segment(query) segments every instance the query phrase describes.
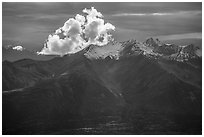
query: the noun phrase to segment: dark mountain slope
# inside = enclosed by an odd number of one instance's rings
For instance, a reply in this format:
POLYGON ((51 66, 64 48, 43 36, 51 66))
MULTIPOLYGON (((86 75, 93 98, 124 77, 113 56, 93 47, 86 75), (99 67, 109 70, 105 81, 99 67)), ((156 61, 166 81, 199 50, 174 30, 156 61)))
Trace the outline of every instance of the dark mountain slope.
POLYGON ((4 61, 2 67, 2 74, 3 80, 2 78, 3 92, 4 90, 8 90, 20 88, 31 86, 32 86, 39 80, 46 75, 45 71, 41 71, 41 69, 40 67, 38 71, 34 70, 28 70, 22 69, 18 67, 14 66, 16 65, 12 63, 7 61, 4 61))
MULTIPOLYGON (((187 111, 191 111, 192 114, 196 111, 191 109, 195 109, 200 110, 201 105, 200 98, 201 93, 200 88, 190 84, 182 79, 181 79, 176 76, 178 74, 173 74, 162 67, 156 60, 152 60, 141 55, 137 56, 132 56, 121 58, 120 60, 116 61, 109 59, 98 61, 100 62, 95 62, 95 69, 98 69, 99 75, 103 81, 112 81, 108 82, 110 86, 115 87, 123 96, 126 102, 133 105, 133 107, 141 106, 144 107, 149 105, 153 105, 152 101, 159 106, 157 107, 161 109, 163 104, 165 111, 169 111, 185 113, 187 111), (180 109, 185 105, 181 103, 188 103, 196 106, 188 107, 184 109, 180 109), (199 99, 192 100, 192 96, 199 99), (184 96, 179 97, 181 93, 184 96), (176 101, 180 102, 179 105, 176 101), (185 100, 180 100, 179 98, 183 99, 185 100)), ((196 79, 201 79, 201 75, 192 74, 196 79)), ((181 70, 183 68, 177 68, 181 70)), ((197 74, 200 72, 194 72, 197 74)))
POLYGON ((202 67, 201 60, 195 59, 193 59, 187 62, 178 63, 178 62, 166 60, 161 60, 158 62, 164 70, 165 70, 170 73, 174 75, 179 79, 186 83, 190 84, 196 87, 201 89, 202 87, 202 75, 201 77, 202 67))
POLYGON ((31 86, 37 82, 38 80, 47 79, 63 74, 71 68, 75 67, 74 64, 78 64, 84 61, 82 60, 86 58, 83 55, 79 54, 73 54, 73 55, 61 57, 57 57, 48 61, 38 61, 30 59, 23 59, 12 63, 7 61, 2 62, 3 70, 2 68, 3 80, 3 91, 6 90, 12 90, 18 88, 22 88, 26 87, 31 86), (13 67, 13 71, 9 68, 8 64, 13 67), (16 82, 20 82, 21 80, 21 84, 15 84, 16 82), (15 72, 14 73, 14 69, 19 70, 15 72))
POLYGON ((75 126, 79 127, 83 127, 84 123, 79 120, 89 117, 93 118, 105 115, 114 115, 119 114, 119 108, 121 108, 121 98, 117 97, 109 91, 106 87, 96 80, 97 78, 90 77, 85 68, 80 68, 79 70, 75 69, 74 70, 70 70, 69 74, 64 75, 53 78, 48 80, 44 80, 38 83, 33 87, 27 88, 20 92, 4 93, 3 96, 3 118, 4 116, 3 125, 4 125, 3 130, 4 134, 10 133, 19 134, 25 134, 32 130, 32 134, 39 133, 39 130, 49 130, 53 128, 57 129, 61 127, 67 127, 74 128, 75 126), (75 119, 75 123, 71 122, 75 119))

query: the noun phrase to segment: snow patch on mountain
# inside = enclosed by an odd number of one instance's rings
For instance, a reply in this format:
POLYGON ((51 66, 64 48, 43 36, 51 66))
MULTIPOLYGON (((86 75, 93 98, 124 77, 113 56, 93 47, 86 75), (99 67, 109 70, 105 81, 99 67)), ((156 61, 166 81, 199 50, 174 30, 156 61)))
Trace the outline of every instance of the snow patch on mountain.
POLYGON ((85 54, 86 57, 91 58, 97 59, 100 58, 105 58, 108 56, 114 59, 118 59, 122 56, 130 56, 137 55, 141 54, 148 57, 156 59, 159 58, 164 58, 164 59, 180 61, 180 62, 187 61, 192 58, 195 58, 200 57, 195 53, 197 53, 197 49, 193 44, 187 45, 178 45, 167 43, 163 43, 158 39, 154 40, 153 38, 150 38, 143 42, 140 42, 134 39, 122 42, 116 42, 116 41, 108 43, 108 44, 102 47, 94 45, 95 46, 91 46, 85 54))

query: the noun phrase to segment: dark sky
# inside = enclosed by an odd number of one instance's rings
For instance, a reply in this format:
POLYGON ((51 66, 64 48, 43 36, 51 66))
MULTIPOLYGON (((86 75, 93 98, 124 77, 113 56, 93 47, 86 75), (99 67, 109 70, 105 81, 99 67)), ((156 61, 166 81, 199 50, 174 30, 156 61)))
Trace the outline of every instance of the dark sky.
POLYGON ((63 26, 64 22, 71 17, 75 17, 76 14, 82 14, 82 10, 85 8, 95 7, 98 11, 102 13, 105 21, 110 23, 114 25, 116 29, 114 33, 114 38, 118 41, 128 40, 129 39, 134 38, 140 41, 142 41, 149 37, 153 36, 165 39, 178 38, 176 39, 189 38, 201 38, 202 26, 202 3, 148 3, 104 3, 6 3, 4 2, 2 6, 2 21, 3 35, 2 33, 3 44, 9 44, 9 42, 17 42, 26 48, 31 49, 40 50, 43 46, 44 41, 46 40, 49 34, 54 32, 58 28, 63 26))

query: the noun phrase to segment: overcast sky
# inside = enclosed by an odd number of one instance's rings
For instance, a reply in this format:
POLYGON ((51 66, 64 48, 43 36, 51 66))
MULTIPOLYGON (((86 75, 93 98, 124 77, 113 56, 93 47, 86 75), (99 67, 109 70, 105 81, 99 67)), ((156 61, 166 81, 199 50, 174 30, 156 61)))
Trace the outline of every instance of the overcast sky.
POLYGON ((85 8, 95 7, 98 11, 102 13, 104 17, 104 20, 114 25, 116 29, 113 35, 116 41, 122 41, 134 38, 140 41, 144 41, 147 37, 156 36, 163 39, 174 38, 180 39, 185 38, 201 38, 202 26, 202 3, 3 3, 2 10, 3 10, 2 15, 3 41, 3 45, 17 42, 26 48, 34 50, 40 50, 43 46, 43 44, 47 38, 49 34, 53 33, 57 29, 63 25, 70 17, 75 17, 76 14, 82 14, 82 10, 85 8))

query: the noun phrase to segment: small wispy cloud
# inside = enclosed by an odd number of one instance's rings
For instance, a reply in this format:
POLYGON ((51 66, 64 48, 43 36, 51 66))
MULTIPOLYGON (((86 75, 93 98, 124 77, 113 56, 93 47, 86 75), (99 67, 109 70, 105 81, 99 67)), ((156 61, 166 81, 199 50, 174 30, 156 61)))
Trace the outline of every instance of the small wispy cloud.
POLYGON ((21 51, 22 51, 25 49, 21 46, 15 46, 11 48, 14 50, 21 51))
POLYGON ((118 14, 114 14, 111 16, 158 16, 167 15, 171 15, 171 13, 120 13, 118 14))
POLYGON ((19 14, 21 15, 16 15, 17 17, 22 18, 30 18, 34 20, 48 19, 52 19, 52 20, 60 18, 68 18, 73 16, 74 15, 66 14, 58 14, 54 15, 44 14, 19 14))
POLYGON ((118 17, 123 16, 164 16, 173 15, 184 14, 195 15, 202 14, 202 11, 179 11, 177 12, 162 12, 148 13, 124 13, 112 14, 112 16, 120 16, 118 17))
POLYGON ((154 38, 158 38, 162 40, 169 40, 184 39, 202 39, 202 33, 200 32, 195 32, 193 33, 189 33, 179 34, 165 35, 161 36, 157 36, 154 38))

